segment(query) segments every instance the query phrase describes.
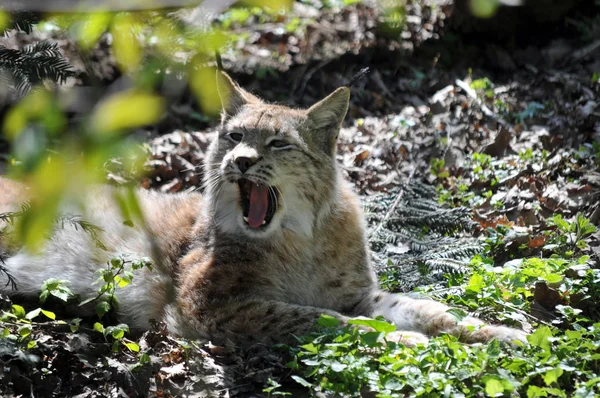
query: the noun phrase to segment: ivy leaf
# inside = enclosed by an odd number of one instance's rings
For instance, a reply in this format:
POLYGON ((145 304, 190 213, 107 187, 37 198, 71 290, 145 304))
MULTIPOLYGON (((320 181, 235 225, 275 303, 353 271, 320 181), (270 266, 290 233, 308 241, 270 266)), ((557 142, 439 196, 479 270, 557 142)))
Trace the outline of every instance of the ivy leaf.
POLYGON ((545 326, 541 326, 534 332, 527 336, 528 342, 533 346, 542 348, 545 351, 550 351, 551 345, 549 340, 552 336, 552 333, 549 327, 545 326))
POLYGON ((325 327, 336 327, 340 325, 342 323, 338 319, 332 316, 325 314, 321 314, 320 318, 317 321, 318 325, 325 327))
POLYGON ((396 330, 396 326, 387 322, 373 319, 354 318, 349 320, 347 324, 353 325, 370 327, 374 329, 378 332, 383 332, 387 334, 396 330))
POLYGON ((452 308, 446 311, 446 312, 453 316, 455 318, 457 323, 463 322, 461 321, 468 316, 467 312, 461 309, 456 308, 452 308))
POLYGON ((555 368, 548 371, 543 375, 543 379, 546 385, 549 386, 553 383, 557 381, 559 377, 563 374, 563 369, 559 368, 555 368))
POLYGON ((502 382, 496 378, 492 377, 489 377, 485 382, 485 391, 487 395, 492 397, 499 396, 503 395, 504 391, 504 388, 502 382))

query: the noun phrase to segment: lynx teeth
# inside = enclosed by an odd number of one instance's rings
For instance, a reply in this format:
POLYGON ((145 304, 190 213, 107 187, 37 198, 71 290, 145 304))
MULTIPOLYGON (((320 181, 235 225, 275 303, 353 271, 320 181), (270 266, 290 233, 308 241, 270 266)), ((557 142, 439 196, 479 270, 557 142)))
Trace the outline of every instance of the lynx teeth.
MULTIPOLYGON (((243 220, 247 223, 249 222, 248 217, 244 216, 243 215, 243 220)), ((264 219, 262 222, 262 225, 265 225, 266 223, 266 222, 264 219)))

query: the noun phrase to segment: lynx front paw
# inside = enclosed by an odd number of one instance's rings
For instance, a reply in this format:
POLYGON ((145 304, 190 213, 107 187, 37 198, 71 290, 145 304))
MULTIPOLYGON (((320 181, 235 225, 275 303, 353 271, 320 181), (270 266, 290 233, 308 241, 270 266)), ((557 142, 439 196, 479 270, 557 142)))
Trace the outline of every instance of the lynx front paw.
POLYGON ((429 339, 424 335, 420 333, 407 331, 395 331, 387 334, 384 339, 385 341, 390 342, 400 343, 410 348, 414 347, 418 344, 426 344, 429 339))

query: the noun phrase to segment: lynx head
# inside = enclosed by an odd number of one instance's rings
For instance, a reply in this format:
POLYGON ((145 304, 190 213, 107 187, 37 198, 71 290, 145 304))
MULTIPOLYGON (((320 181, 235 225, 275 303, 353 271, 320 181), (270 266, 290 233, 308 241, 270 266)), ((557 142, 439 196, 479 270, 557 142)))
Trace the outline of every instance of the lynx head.
POLYGON ((300 110, 266 103, 244 90, 222 71, 217 73, 218 86, 223 106, 222 121, 218 135, 212 143, 207 154, 205 180, 206 195, 218 229, 227 233, 241 233, 254 238, 267 238, 282 228, 309 235, 327 212, 338 191, 338 171, 335 159, 336 141, 340 127, 348 108, 350 89, 342 87, 308 109, 300 110))

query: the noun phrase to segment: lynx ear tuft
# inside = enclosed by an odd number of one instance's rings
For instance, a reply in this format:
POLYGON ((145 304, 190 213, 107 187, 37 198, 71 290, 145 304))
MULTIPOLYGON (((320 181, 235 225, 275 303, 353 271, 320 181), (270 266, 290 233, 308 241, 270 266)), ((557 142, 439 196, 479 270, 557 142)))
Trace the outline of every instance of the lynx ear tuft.
POLYGON ((333 128, 338 128, 340 127, 347 112, 349 104, 350 90, 348 87, 340 87, 328 96, 311 107, 307 111, 308 116, 313 122, 316 129, 333 128))
POLYGON ((258 104, 262 102, 259 98, 253 95, 242 88, 224 71, 217 71, 217 87, 223 108, 224 118, 235 115, 244 105, 251 104, 258 104))

